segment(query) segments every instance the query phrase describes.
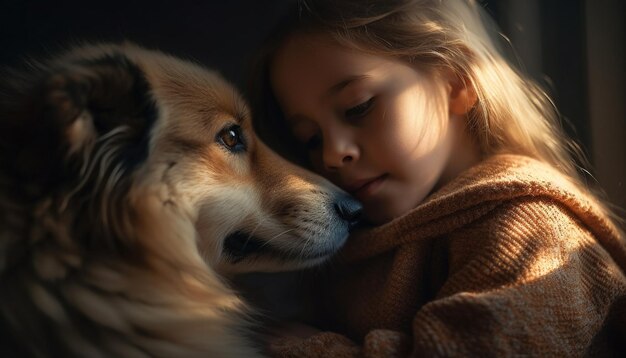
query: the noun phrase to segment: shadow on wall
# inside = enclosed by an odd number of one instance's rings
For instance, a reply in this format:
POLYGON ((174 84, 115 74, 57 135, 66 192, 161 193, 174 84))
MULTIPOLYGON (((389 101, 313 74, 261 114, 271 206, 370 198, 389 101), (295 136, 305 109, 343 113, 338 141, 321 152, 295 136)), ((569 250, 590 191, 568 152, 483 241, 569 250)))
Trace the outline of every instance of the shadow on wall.
POLYGON ((150 48, 158 49, 185 58, 190 58, 218 70, 228 79, 241 87, 244 83, 245 71, 249 58, 280 16, 287 2, 283 1, 268 2, 253 0, 183 2, 151 1, 127 1, 123 3, 107 2, 23 0, 1 0, 0 8, 0 64, 15 64, 25 55, 44 56, 77 43, 129 40, 150 48))
POLYGON ((626 149, 626 79, 624 51, 626 40, 624 22, 626 13, 623 0, 594 1, 590 0, 496 0, 488 2, 504 33, 508 35, 528 73, 547 88, 565 120, 564 127, 568 133, 579 141, 594 166, 589 182, 596 180, 606 192, 610 200, 623 210, 618 210, 622 217, 626 217, 626 149))

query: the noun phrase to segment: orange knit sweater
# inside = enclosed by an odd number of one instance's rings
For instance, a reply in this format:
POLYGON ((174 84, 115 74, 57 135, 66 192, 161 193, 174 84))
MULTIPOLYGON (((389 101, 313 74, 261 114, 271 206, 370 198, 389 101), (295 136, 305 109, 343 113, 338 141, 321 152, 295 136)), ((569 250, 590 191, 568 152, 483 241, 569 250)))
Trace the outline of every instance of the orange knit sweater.
POLYGON ((599 211, 593 201, 550 167, 530 158, 512 155, 497 155, 463 173, 408 214, 385 225, 355 234, 325 275, 319 275, 314 287, 317 294, 322 293, 320 321, 329 330, 306 339, 286 338, 272 343, 271 354, 278 357, 501 356, 521 355, 562 357, 608 355, 626 351, 626 245, 615 226, 599 211))

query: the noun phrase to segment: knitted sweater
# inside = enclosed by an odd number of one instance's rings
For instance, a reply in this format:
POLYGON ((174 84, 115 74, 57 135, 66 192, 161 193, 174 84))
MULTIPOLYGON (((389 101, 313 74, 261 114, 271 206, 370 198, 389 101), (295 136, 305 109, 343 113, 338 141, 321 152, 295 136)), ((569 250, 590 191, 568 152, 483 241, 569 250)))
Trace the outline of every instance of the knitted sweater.
POLYGON ((550 167, 530 158, 512 155, 497 155, 464 172, 406 215, 387 224, 355 234, 330 268, 327 276, 313 284, 317 295, 322 294, 321 322, 331 329, 304 339, 292 337, 274 341, 270 349, 272 355, 280 357, 495 356, 499 357, 518 355, 563 357, 616 355, 626 349, 626 245, 615 226, 599 211, 593 200, 550 167))

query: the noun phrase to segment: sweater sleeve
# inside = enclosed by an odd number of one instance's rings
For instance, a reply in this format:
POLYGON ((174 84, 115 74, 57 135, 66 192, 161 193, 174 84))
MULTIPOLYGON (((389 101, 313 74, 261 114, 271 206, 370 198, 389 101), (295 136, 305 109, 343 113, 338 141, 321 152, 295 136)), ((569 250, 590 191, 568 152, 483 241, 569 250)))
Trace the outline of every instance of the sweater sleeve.
POLYGON ((335 333, 325 332, 306 339, 275 346, 273 352, 277 356, 319 357, 326 356, 349 357, 452 356, 501 356, 520 355, 543 356, 580 356, 590 351, 617 296, 624 294, 626 284, 623 275, 606 252, 568 211, 555 202, 533 198, 503 205, 495 213, 466 227, 450 236, 447 251, 449 273, 446 280, 436 297, 418 310, 413 320, 412 331, 407 333, 382 330, 371 331, 364 338, 361 346, 335 333))

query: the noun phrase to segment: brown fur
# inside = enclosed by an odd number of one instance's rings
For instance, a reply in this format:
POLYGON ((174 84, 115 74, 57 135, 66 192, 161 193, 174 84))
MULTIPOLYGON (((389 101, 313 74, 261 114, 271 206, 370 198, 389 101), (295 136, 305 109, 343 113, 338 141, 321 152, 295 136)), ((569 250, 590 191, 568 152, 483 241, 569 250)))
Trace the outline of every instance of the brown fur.
POLYGON ((20 73, 11 73, 0 98, 0 333, 3 352, 12 356, 167 357, 252 356, 260 353, 247 338, 250 311, 220 277, 240 272, 284 270, 319 264, 343 245, 351 222, 360 208, 331 184, 282 160, 255 137, 246 105, 233 88, 216 74, 197 65, 157 52, 127 44, 94 46, 77 49, 20 73), (219 138, 238 124, 243 141, 243 150, 231 150, 219 138))

